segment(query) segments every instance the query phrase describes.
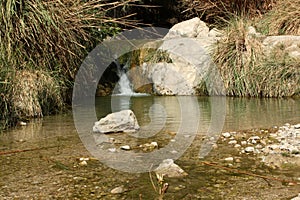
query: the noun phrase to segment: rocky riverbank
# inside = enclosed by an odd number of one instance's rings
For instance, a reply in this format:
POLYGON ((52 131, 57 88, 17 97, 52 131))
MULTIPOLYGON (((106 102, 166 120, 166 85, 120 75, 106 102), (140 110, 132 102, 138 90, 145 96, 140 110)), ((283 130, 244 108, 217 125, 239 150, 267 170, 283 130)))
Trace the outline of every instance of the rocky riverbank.
MULTIPOLYGON (((278 127, 274 126, 268 129, 255 129, 246 131, 238 132, 228 132, 222 133, 221 141, 227 143, 238 150, 240 155, 256 155, 260 157, 263 163, 273 168, 283 168, 287 166, 300 165, 300 123, 293 125, 287 123, 282 126, 278 127)), ((235 159, 233 157, 224 158, 227 162, 235 159)))

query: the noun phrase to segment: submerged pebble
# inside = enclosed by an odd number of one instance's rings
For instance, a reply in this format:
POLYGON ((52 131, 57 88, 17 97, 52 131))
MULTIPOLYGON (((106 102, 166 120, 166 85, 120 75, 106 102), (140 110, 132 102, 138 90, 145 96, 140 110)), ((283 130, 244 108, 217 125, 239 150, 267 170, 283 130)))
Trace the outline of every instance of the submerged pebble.
POLYGON ((125 190, 124 191, 124 186, 123 185, 118 187, 117 187, 113 189, 110 191, 112 195, 113 194, 119 194, 124 192, 125 190))

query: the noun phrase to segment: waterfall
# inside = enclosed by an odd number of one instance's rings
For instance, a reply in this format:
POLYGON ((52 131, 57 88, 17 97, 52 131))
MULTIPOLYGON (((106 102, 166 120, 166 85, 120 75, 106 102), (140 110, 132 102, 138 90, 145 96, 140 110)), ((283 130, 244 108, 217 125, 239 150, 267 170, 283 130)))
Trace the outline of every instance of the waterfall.
POLYGON ((130 95, 134 94, 134 90, 133 92, 132 87, 128 77, 125 71, 126 70, 122 70, 120 71, 119 72, 119 76, 120 78, 118 83, 119 93, 121 95, 130 95))
POLYGON ((117 68, 117 73, 120 79, 119 80, 113 92, 113 95, 122 96, 146 96, 150 95, 146 93, 137 93, 133 91, 131 82, 130 81, 128 77, 126 72, 128 71, 128 65, 123 66, 123 68, 117 60, 113 62, 116 64, 117 68))
POLYGON ((119 62, 117 60, 113 62, 117 65, 117 73, 120 79, 119 80, 117 84, 117 89, 116 94, 119 95, 130 96, 134 94, 135 94, 132 88, 132 86, 128 77, 126 73, 127 69, 128 69, 128 65, 126 65, 122 68, 119 62))

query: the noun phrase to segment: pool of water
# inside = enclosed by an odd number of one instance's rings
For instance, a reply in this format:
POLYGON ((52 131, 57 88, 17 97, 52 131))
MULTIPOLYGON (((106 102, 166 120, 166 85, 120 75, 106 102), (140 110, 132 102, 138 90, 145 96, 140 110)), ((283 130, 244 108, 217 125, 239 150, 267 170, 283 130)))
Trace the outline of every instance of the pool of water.
MULTIPOLYGON (((137 146, 148 142, 155 141, 159 144, 161 157, 173 156, 176 161, 189 175, 185 178, 165 179, 171 185, 164 199, 223 199, 226 194, 231 193, 227 199, 239 199, 263 196, 264 197, 276 190, 282 194, 293 196, 298 188, 283 185, 275 181, 269 184, 265 180, 230 172, 223 169, 206 166, 199 158, 199 152, 205 143, 205 136, 209 135, 218 139, 220 132, 243 130, 255 128, 266 128, 287 123, 300 123, 300 99, 221 98, 217 97, 185 97, 139 96, 135 97, 119 96, 112 97, 97 97, 92 111, 98 119, 112 112, 127 109, 133 110, 141 127, 140 131, 135 134, 116 134, 108 135, 107 139, 114 138, 120 142, 115 146, 117 150, 122 145, 137 146), (252 194, 248 187, 256 194, 252 194), (165 148, 169 151, 161 151, 165 148), (178 153, 169 154, 174 151, 178 153)), ((138 164, 134 167, 127 162, 105 162, 104 160, 90 159, 87 166, 80 167, 78 159, 82 157, 93 158, 99 156, 104 159, 110 159, 99 155, 100 150, 106 150, 111 148, 96 142, 99 137, 91 132, 95 117, 88 117, 89 112, 82 115, 83 130, 87 131, 82 135, 76 129, 81 123, 73 119, 71 112, 65 114, 44 117, 43 119, 31 122, 26 126, 20 126, 0 134, 0 160, 1 164, 0 177, 0 197, 9 199, 44 198, 91 199, 152 199, 159 198, 152 185, 150 176, 148 172, 131 173, 140 169, 138 164), (111 194, 110 190, 121 185, 125 187, 124 191, 120 194, 111 194), (127 167, 124 171, 117 169, 124 165, 127 167)), ((297 171, 274 171, 264 166, 254 157, 248 158, 241 156, 242 163, 234 167, 263 175, 292 176, 300 176, 297 171)), ((218 162, 221 157, 235 154, 224 146, 217 150, 210 149, 205 159, 211 162, 218 162)), ((143 163, 150 164, 157 154, 153 154, 149 161, 148 157, 142 158, 143 163)), ((133 154, 124 154, 126 159, 130 159, 133 154)), ((132 149, 131 153, 140 153, 138 150, 132 149)))

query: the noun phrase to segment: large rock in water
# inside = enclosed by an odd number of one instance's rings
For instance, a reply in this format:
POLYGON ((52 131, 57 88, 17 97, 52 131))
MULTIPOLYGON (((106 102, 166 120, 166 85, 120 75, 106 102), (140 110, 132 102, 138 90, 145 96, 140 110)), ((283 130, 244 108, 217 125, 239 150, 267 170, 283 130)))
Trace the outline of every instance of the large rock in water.
POLYGON ((130 110, 124 110, 122 111, 109 114, 105 117, 96 122, 94 126, 93 127, 93 132, 107 133, 122 132, 132 132, 137 130, 140 128, 137 121, 136 117, 132 111, 130 110))

